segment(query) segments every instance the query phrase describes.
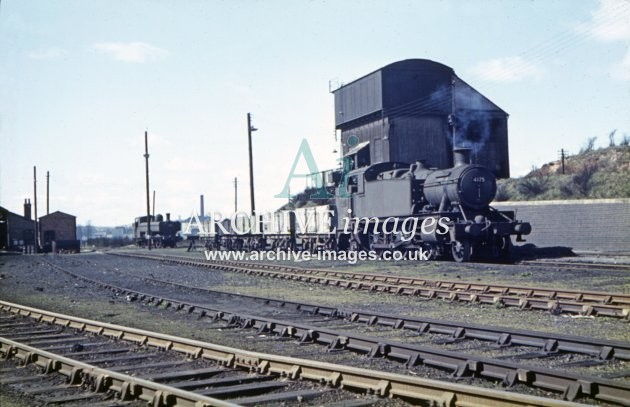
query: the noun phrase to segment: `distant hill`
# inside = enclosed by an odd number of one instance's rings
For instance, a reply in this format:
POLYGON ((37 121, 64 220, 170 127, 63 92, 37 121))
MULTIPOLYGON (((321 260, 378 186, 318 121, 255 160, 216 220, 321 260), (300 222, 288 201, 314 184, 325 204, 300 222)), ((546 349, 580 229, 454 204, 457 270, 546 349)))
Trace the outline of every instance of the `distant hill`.
POLYGON ((497 201, 503 201, 569 199, 618 198, 630 198, 630 146, 623 145, 597 149, 589 148, 579 154, 565 158, 565 173, 562 175, 562 166, 559 160, 544 165, 540 168, 534 169, 524 177, 498 181, 497 201))

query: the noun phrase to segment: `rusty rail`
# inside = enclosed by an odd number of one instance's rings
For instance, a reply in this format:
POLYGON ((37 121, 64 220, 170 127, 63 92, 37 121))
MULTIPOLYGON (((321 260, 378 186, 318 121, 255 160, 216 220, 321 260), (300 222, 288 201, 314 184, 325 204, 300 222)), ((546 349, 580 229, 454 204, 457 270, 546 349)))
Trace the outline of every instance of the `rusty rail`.
MULTIPOLYGON (((58 373, 67 377, 69 385, 78 385, 82 383, 92 383, 91 390, 100 393, 110 391, 117 393, 122 401, 135 399, 145 401, 156 407, 208 407, 213 406, 220 407, 237 406, 236 404, 182 390, 176 388, 101 368, 11 340, 0 337, 0 354, 4 359, 15 358, 19 360, 22 365, 34 364, 41 368, 44 373, 58 373)), ((71 318, 63 318, 66 322, 71 323, 71 318)), ((45 319, 44 314, 38 313, 45 319)), ((3 302, 3 308, 7 304, 3 302)))
POLYGON ((375 357, 383 357, 405 363, 410 367, 422 364, 451 371, 455 377, 468 376, 472 375, 492 380, 498 380, 509 386, 519 383, 529 386, 561 393, 567 400, 574 400, 582 396, 601 401, 623 404, 622 400, 630 400, 630 385, 594 377, 581 376, 566 372, 522 365, 506 361, 441 350, 425 346, 412 345, 389 340, 352 333, 335 331, 323 328, 272 319, 225 310, 216 309, 185 301, 157 296, 117 286, 96 282, 123 295, 132 293, 138 300, 191 312, 196 312, 213 319, 225 321, 234 326, 253 329, 285 337, 295 338, 304 343, 317 343, 325 345, 330 349, 345 349, 375 357))
MULTIPOLYGON (((544 353, 554 353, 559 352, 583 354, 597 357, 603 360, 615 359, 619 360, 630 361, 630 343, 618 341, 604 340, 596 338, 508 328, 429 318, 410 317, 399 315, 393 315, 363 310, 345 309, 319 304, 313 304, 280 299, 233 293, 224 291, 207 289, 153 278, 145 278, 145 280, 192 290, 235 297, 246 298, 261 302, 267 305, 274 305, 285 308, 291 307, 299 311, 307 312, 314 315, 321 315, 329 317, 344 318, 352 322, 364 323, 368 325, 377 325, 390 327, 394 329, 405 329, 414 331, 420 334, 427 333, 445 334, 454 339, 474 339, 494 342, 501 346, 528 346, 540 348, 544 353)), ((97 281, 79 275, 75 273, 70 273, 77 277, 94 283, 97 281)))
MULTIPOLYGON (((229 367, 241 367, 254 370, 259 373, 281 376, 290 379, 309 380, 336 387, 360 389, 382 397, 392 397, 410 399, 445 406, 570 406, 574 403, 508 392, 438 381, 308 360, 252 352, 203 342, 75 317, 11 303, 0 301, 0 309, 46 322, 148 346, 177 351, 190 356, 212 360, 229 367)), ((163 406, 158 402, 163 401, 177 406, 233 405, 226 402, 218 401, 223 404, 214 404, 214 399, 206 398, 191 405, 187 398, 191 393, 97 368, 5 339, 0 338, 0 353, 4 356, 15 356, 27 362, 35 362, 46 370, 55 370, 74 379, 81 374, 93 375, 98 388, 105 388, 127 395, 134 395, 157 406, 163 406), (172 403, 181 398, 180 404, 172 403)))
MULTIPOLYGON (((283 308, 293 308, 297 311, 334 318, 344 318, 352 322, 391 327, 393 329, 402 329, 411 330, 419 334, 430 333, 446 335, 456 340, 471 339, 494 342, 500 346, 523 346, 536 347, 546 354, 563 352, 590 355, 606 361, 612 359, 630 361, 630 343, 603 339, 508 328, 429 318, 410 317, 399 315, 393 315, 363 310, 345 309, 332 306, 241 294, 192 286, 153 278, 145 277, 146 281, 169 285, 176 287, 208 293, 248 299, 283 308)), ((84 276, 48 262, 50 266, 73 277, 107 289, 123 291, 127 289, 84 276)))
POLYGON ((506 306, 545 311, 592 316, 603 316, 630 319, 630 295, 585 291, 563 290, 529 287, 514 287, 502 285, 491 285, 474 283, 440 281, 405 277, 345 272, 330 270, 316 270, 264 264, 221 262, 212 262, 179 256, 169 256, 123 253, 116 252, 110 254, 137 258, 164 261, 178 264, 210 268, 228 272, 242 273, 328 285, 351 289, 417 296, 422 298, 506 306))

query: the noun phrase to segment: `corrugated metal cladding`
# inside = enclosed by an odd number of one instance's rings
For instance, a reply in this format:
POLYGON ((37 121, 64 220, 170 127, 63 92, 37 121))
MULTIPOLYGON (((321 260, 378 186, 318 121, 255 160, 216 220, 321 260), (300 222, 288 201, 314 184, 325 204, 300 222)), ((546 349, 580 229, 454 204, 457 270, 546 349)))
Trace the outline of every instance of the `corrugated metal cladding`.
POLYGON ((396 161, 412 163, 416 161, 423 161, 427 167, 446 168, 451 166, 450 156, 449 152, 452 150, 448 139, 443 135, 448 134, 446 120, 442 117, 434 115, 430 116, 415 117, 411 116, 397 118, 392 120, 391 126, 394 130, 395 136, 390 138, 391 156, 397 157, 396 161))
POLYGON ((373 73, 340 88, 334 92, 336 125, 347 123, 372 113, 382 110, 382 78, 381 71, 377 71, 373 73))
POLYGON ((452 147, 471 147, 473 162, 489 167, 499 177, 509 177, 507 114, 483 95, 455 75, 452 68, 433 61, 418 59, 411 59, 393 63, 341 87, 334 92, 335 102, 336 128, 340 130, 344 155, 352 147, 347 144, 349 136, 356 136, 358 142, 370 142, 370 163, 390 161, 407 162, 423 161, 430 167, 447 168, 453 165, 452 147), (450 114, 454 114, 457 119, 454 133, 448 119, 450 114))

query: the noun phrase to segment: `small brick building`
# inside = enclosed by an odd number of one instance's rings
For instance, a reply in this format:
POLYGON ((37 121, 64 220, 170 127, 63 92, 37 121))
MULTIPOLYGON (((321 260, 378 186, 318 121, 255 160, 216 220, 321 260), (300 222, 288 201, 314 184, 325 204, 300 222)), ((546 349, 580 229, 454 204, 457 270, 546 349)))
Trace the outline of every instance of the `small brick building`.
POLYGON ((39 222, 40 242, 45 251, 50 251, 52 247, 52 242, 56 242, 56 248, 66 250, 79 250, 79 242, 76 238, 76 217, 59 211, 56 211, 39 218, 39 222))
POLYGON ((22 251, 26 246, 34 246, 35 242, 35 222, 31 218, 31 206, 30 201, 25 201, 24 206, 24 216, 12 212, 0 206, 0 250, 18 250, 22 251))

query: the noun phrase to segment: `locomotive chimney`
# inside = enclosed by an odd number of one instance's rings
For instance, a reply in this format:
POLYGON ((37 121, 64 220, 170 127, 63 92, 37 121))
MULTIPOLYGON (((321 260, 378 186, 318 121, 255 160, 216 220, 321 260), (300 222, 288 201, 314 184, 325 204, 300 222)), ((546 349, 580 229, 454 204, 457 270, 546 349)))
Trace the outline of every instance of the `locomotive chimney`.
POLYGON ((170 213, 166 213, 166 221, 169 222, 170 222, 170 213))
POLYGON ((200 217, 204 217, 204 195, 200 195, 200 217))
POLYGON ((31 220, 31 205, 30 200, 26 199, 25 198, 24 207, 24 218, 28 219, 26 220, 31 220))
POLYGON ((454 167, 457 167, 463 165, 469 165, 470 163, 471 149, 469 148, 454 148, 453 152, 454 156, 454 167))

